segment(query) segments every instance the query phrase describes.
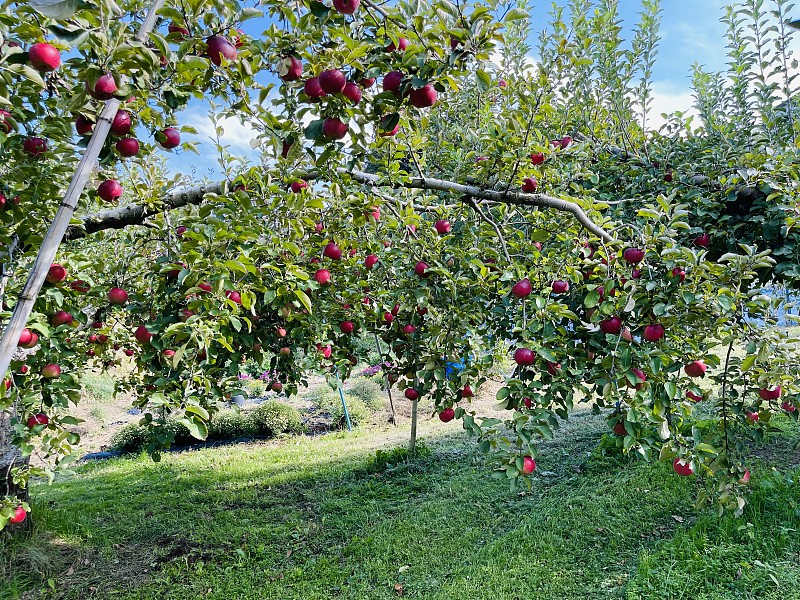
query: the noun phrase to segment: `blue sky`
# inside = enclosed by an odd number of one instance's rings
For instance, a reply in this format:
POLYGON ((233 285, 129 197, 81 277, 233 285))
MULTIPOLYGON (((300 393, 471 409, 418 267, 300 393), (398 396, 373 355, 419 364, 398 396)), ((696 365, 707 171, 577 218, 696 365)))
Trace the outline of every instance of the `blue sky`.
MULTIPOLYGON (((654 87, 655 97, 651 119, 658 120, 659 113, 690 109, 692 100, 690 89, 690 66, 696 61, 709 70, 725 69, 725 28, 720 22, 723 7, 728 0, 662 0, 661 40, 657 62, 654 71, 654 87)), ((182 122, 198 129, 199 136, 185 136, 201 143, 201 156, 190 153, 174 153, 169 159, 170 168, 187 173, 193 166, 197 175, 216 175, 217 167, 213 147, 207 139, 212 132, 211 124, 207 117, 207 108, 198 104, 190 107, 181 117, 182 122)), ((231 146, 232 152, 255 157, 255 153, 249 146, 251 131, 232 119, 223 124, 226 131, 223 141, 231 146)), ((620 0, 620 11, 628 38, 629 30, 637 22, 641 4, 638 0, 620 0)), ((547 24, 550 2, 534 1, 531 13, 533 24, 531 35, 532 44, 539 29, 536 24, 547 24)), ((265 19, 248 21, 243 29, 249 34, 256 37, 265 24, 265 19)))

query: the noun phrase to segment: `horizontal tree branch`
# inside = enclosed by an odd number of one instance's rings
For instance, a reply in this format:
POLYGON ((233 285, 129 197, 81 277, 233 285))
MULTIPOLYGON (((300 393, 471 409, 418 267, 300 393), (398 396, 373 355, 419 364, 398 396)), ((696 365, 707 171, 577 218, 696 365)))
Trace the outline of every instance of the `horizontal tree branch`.
MULTIPOLYGON (((507 204, 545 208, 571 213, 584 228, 598 237, 608 242, 614 241, 613 237, 590 219, 580 206, 573 202, 546 195, 494 190, 440 179, 415 177, 403 182, 388 182, 383 180, 381 176, 360 171, 350 171, 339 169, 340 174, 348 176, 356 182, 373 187, 389 187, 397 189, 416 189, 452 193, 462 197, 466 196, 479 200, 507 204)), ((139 204, 133 204, 101 212, 85 217, 82 224, 71 226, 65 234, 65 240, 79 239, 96 232, 108 229, 120 229, 130 225, 142 224, 148 217, 158 214, 165 209, 201 204, 208 194, 221 194, 223 184, 217 183, 196 187, 170 194, 162 198, 163 207, 152 208, 139 204)), ((319 178, 321 174, 315 170, 297 175, 308 180, 319 178)))

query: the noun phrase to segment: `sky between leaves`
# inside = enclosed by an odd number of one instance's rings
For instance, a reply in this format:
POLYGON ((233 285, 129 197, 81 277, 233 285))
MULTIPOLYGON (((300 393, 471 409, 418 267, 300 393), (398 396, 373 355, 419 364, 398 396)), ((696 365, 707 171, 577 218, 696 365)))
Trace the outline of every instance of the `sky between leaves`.
MULTIPOLYGON (((690 87, 690 67, 695 61, 712 71, 723 70, 726 62, 725 27, 720 21, 723 7, 731 0, 662 0, 661 40, 658 57, 654 70, 654 102, 650 120, 656 127, 663 121, 659 114, 690 110, 692 102, 690 87)), ((168 161, 170 171, 188 173, 193 169, 197 176, 219 178, 219 169, 213 145, 209 139, 214 133, 214 128, 207 115, 209 106, 197 102, 190 105, 180 117, 180 123, 193 126, 198 132, 197 136, 184 135, 185 139, 200 142, 200 156, 185 152, 173 152, 168 161)), ((226 133, 221 141, 229 146, 232 153, 256 159, 258 153, 249 147, 253 131, 233 118, 221 123, 226 133)), ((532 25, 529 42, 535 48, 539 32, 549 23, 550 2, 534 0, 532 4, 532 25)), ((620 0, 620 16, 623 21, 624 35, 629 38, 631 29, 637 22, 640 9, 640 0, 620 0)), ((266 19, 255 19, 245 23, 244 30, 249 36, 258 36, 266 25, 266 19)), ((565 0, 557 0, 555 4, 563 5, 565 0)), ((800 44, 795 44, 797 53, 800 44)))

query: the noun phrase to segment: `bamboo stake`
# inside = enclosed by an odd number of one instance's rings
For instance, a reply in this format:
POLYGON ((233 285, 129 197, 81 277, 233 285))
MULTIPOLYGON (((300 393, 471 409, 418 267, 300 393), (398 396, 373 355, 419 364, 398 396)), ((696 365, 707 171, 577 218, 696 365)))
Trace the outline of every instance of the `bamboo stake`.
MULTIPOLYGON (((43 241, 29 276, 0 341, 0 380, 3 379, 8 370, 21 333, 25 326, 62 240, 102 148, 108 136, 112 123, 120 104, 118 99, 107 100, 98 120, 88 145, 80 161, 65 195, 43 241)), ((163 5, 165 0, 153 0, 136 36, 137 41, 144 42, 154 27, 157 17, 157 12, 163 5)))

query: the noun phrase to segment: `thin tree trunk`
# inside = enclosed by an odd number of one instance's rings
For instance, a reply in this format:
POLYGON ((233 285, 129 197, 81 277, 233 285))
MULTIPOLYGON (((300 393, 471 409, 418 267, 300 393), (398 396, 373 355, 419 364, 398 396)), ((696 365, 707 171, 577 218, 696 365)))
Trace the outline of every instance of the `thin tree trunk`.
POLYGON ((414 400, 412 404, 412 413, 411 436, 409 446, 409 454, 413 456, 416 450, 417 426, 418 404, 418 400, 414 400))

